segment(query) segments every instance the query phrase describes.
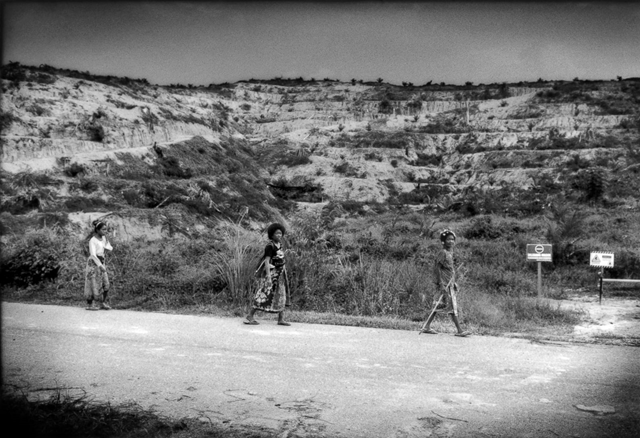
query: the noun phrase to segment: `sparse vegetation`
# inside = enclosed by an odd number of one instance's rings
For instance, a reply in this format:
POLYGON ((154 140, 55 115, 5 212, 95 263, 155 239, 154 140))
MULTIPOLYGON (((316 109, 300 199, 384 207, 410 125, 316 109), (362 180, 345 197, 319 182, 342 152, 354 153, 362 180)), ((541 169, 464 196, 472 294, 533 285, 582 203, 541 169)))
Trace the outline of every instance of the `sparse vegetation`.
POLYGON ((359 83, 357 97, 340 82, 277 78, 243 84, 151 86, 143 80, 96 76, 44 66, 33 68, 12 64, 2 72, 6 90, 28 96, 14 106, 3 104, 2 131, 12 130, 6 153, 19 157, 27 143, 22 138, 38 138, 33 150, 55 147, 64 139, 104 142, 94 150, 113 149, 114 142, 149 146, 148 152, 116 153, 116 158, 75 161, 61 159, 52 173, 22 172, 0 180, 3 272, 7 271, 6 299, 77 304, 84 260, 76 252, 67 212, 98 212, 134 215, 163 239, 122 239, 110 260, 119 309, 178 310, 197 306, 223 309, 231 315, 242 315, 251 290, 256 259, 263 237, 256 229, 275 220, 288 221, 287 260, 294 300, 293 318, 412 329, 421 321, 432 298, 430 262, 437 247, 436 230, 447 225, 459 231, 458 257, 465 261, 460 300, 464 322, 481 333, 524 331, 546 324, 561 329, 575 323, 581 315, 535 299, 535 269, 523 259, 523 245, 542 238, 554 245, 554 263, 544 267, 552 285, 547 295, 561 298, 564 289, 590 286, 595 278, 583 259, 591 247, 615 247, 617 269, 609 271, 612 276, 639 276, 637 194, 640 190, 639 88, 635 81, 597 82, 582 81, 476 85, 410 84, 397 85, 351 80, 351 87, 359 83), (46 83, 64 74, 79 81, 60 92, 68 113, 97 81, 110 87, 105 106, 61 120, 55 126, 45 117, 59 114, 58 101, 31 99, 27 92, 34 83, 46 83), (186 141, 151 148, 154 140, 178 124, 180 133, 200 133, 186 141), (577 116, 571 126, 550 120, 560 109, 577 116), (33 251, 35 259, 27 259, 37 237, 59 252, 33 251), (535 99, 504 101, 536 87, 540 90, 535 99), (467 123, 465 100, 497 100, 493 104, 471 105, 467 123), (258 102, 238 87, 262 93, 258 102), (153 97, 153 111, 139 111, 153 97), (608 221, 621 221, 613 227, 604 225, 604 207, 608 221), (593 114, 624 117, 602 117, 591 127, 593 114), (137 113, 126 121, 121 115, 132 109, 137 113), (297 205, 330 201, 327 205, 297 205), (313 207, 315 213, 297 207, 313 207))

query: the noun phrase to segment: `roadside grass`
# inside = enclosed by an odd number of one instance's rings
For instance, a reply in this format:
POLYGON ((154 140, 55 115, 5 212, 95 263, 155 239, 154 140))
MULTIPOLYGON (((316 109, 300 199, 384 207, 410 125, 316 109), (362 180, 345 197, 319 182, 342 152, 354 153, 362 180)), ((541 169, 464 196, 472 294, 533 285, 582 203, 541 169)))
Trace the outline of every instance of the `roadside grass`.
MULTIPOLYGON (((595 285, 596 272, 583 264, 543 264, 544 299, 537 299, 536 264, 525 261, 525 246, 545 233, 546 219, 509 219, 495 216, 492 222, 448 214, 435 216, 406 212, 401 215, 388 212, 372 217, 333 220, 321 213, 292 216, 286 225, 285 245, 293 305, 287 316, 292 322, 344 325, 409 330, 417 330, 426 317, 434 297, 432 263, 439 244, 436 238, 437 230, 445 226, 455 229, 459 237, 455 252, 458 265, 462 263, 458 278, 460 319, 464 326, 479 334, 527 333, 539 335, 568 332, 584 318, 583 312, 561 308, 554 299, 564 298, 564 290, 595 285)), ((145 311, 205 314, 233 317, 245 316, 253 286, 255 269, 264 245, 265 235, 245 229, 239 222, 219 221, 215 233, 202 233, 189 238, 119 242, 113 238, 114 249, 107 262, 112 282, 111 300, 114 308, 145 311)), ((3 300, 82 306, 84 258, 81 254, 79 244, 62 231, 50 229, 3 237, 3 263, 40 241, 47 243, 36 254, 54 271, 56 262, 61 265, 56 278, 22 287, 6 283, 2 293, 3 300)), ((450 332, 454 329, 448 317, 439 316, 434 324, 437 331, 450 332)), ((616 232, 623 234, 638 225, 624 216, 616 232)), ((585 229, 599 224, 598 216, 593 214, 585 229)), ((627 266, 633 269, 636 258, 629 252, 627 266)), ((25 273, 33 260, 25 259, 25 273)), ((590 247, 601 240, 589 238, 590 247)), ((615 235, 610 237, 622 248, 615 235)), ((265 321, 275 317, 264 314, 265 321)))
POLYGON ((195 418, 186 418, 174 419, 162 416, 151 410, 144 409, 135 403, 129 403, 114 405, 93 400, 86 395, 73 395, 63 388, 54 389, 50 397, 43 400, 33 400, 24 392, 9 390, 5 387, 2 392, 0 408, 3 420, 4 437, 52 438, 56 437, 75 438, 102 438, 106 437, 137 438, 149 437, 166 438, 220 438, 224 437, 239 438, 265 438, 273 436, 274 431, 270 431, 263 428, 248 428, 237 425, 214 422, 203 414, 205 421, 195 418))

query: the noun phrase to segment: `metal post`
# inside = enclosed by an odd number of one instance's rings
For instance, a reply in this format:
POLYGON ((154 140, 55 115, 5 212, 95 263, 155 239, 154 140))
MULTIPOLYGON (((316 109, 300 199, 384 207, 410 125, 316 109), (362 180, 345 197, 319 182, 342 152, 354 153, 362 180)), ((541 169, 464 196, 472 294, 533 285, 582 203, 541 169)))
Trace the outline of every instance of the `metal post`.
POLYGON ((537 262, 538 274, 538 297, 539 299, 542 295, 541 276, 541 262, 539 261, 537 262))
POLYGON ((599 304, 601 305, 603 290, 603 277, 604 267, 601 267, 601 269, 599 273, 599 304))

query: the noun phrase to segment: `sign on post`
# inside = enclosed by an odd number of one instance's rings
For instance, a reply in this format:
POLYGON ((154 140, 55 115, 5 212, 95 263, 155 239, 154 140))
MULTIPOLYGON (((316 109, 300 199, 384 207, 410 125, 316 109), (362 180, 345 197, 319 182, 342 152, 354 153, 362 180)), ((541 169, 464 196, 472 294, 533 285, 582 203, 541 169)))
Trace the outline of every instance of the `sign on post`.
POLYGON ((541 262, 552 262, 552 244, 527 244, 527 260, 538 261, 538 284, 538 297, 541 297, 542 293, 541 276, 541 262))
POLYGON ((590 266, 609 267, 614 267, 614 253, 610 252, 594 251, 596 252, 591 252, 590 257, 590 266))
POLYGON ((542 262, 552 262, 552 244, 527 244, 527 260, 530 260, 542 262))
POLYGON ((590 266, 595 266, 600 267, 599 278, 599 302, 601 305, 603 290, 603 280, 604 268, 610 268, 614 266, 614 253, 612 252, 595 251, 590 253, 590 266))

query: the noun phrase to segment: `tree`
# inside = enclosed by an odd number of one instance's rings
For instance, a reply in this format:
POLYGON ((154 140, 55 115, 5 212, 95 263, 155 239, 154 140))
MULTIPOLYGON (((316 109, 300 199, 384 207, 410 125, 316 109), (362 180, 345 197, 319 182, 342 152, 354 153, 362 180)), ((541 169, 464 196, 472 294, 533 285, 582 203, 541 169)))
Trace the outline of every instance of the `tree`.
POLYGON ((377 81, 380 85, 383 81, 383 79, 382 78, 378 78, 377 81))
POLYGON ((468 82, 465 82, 465 86, 472 86, 473 84, 474 83, 470 81, 466 81, 468 82))

